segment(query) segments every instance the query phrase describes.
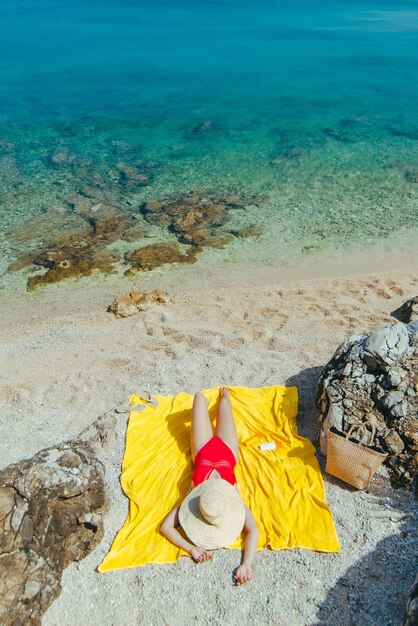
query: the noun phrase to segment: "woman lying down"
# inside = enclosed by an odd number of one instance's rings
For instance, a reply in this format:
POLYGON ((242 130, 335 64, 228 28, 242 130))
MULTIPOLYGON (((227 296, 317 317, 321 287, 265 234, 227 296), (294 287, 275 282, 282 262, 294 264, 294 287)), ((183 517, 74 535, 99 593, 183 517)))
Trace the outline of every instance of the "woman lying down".
POLYGON ((195 466, 189 491, 181 505, 170 512, 161 526, 161 531, 171 542, 188 552, 198 564, 212 558, 209 550, 229 546, 245 528, 246 536, 242 562, 235 572, 235 581, 238 586, 248 582, 252 579, 252 566, 258 542, 258 529, 252 513, 244 504, 238 491, 234 470, 239 457, 238 437, 233 415, 229 389, 221 386, 215 437, 210 422, 207 401, 204 395, 200 392, 195 395, 193 404, 191 433, 192 457, 195 466), (177 529, 180 524, 190 541, 184 539, 177 529))

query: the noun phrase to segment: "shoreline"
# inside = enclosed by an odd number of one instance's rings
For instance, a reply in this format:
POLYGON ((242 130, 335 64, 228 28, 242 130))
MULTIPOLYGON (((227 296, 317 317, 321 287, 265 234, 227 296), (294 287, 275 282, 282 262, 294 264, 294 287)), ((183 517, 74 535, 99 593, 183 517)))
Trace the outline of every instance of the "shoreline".
POLYGON ((238 262, 224 255, 229 251, 206 249, 193 265, 166 265, 150 271, 138 272, 130 279, 117 272, 113 275, 106 275, 97 271, 91 276, 48 285, 31 292, 26 291, 25 286, 7 280, 0 288, 0 303, 3 307, 6 323, 19 319, 24 323, 25 313, 21 314, 20 307, 25 308, 30 301, 31 307, 53 306, 54 311, 64 313, 61 303, 71 312, 87 310, 96 302, 103 306, 108 306, 115 296, 136 289, 145 290, 162 289, 177 294, 216 290, 218 284, 222 284, 231 288, 247 288, 276 285, 285 287, 290 284, 303 283, 307 281, 341 279, 360 279, 371 275, 382 276, 397 273, 413 272, 418 270, 418 252, 416 246, 418 239, 418 230, 397 231, 392 236, 366 246, 360 243, 342 248, 329 248, 285 260, 277 259, 238 262), (8 307, 18 307, 13 313, 13 320, 7 318, 8 307))

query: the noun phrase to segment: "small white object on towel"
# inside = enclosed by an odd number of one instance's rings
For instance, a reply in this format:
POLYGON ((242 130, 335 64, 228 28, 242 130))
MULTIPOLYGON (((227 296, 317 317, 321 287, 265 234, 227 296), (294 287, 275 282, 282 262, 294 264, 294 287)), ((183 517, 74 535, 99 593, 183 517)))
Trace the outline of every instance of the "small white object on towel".
POLYGON ((260 444, 259 448, 264 451, 271 450, 275 450, 276 448, 276 444, 273 442, 270 442, 266 443, 260 444))

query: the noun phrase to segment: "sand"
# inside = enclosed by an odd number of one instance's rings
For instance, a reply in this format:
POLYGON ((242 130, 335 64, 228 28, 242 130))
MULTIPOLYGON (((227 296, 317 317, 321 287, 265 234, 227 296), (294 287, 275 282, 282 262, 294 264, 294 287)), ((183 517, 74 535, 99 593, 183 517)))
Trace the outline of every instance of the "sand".
MULTIPOLYGON (((224 384, 258 387, 273 384, 297 385, 300 396, 298 423, 300 433, 314 440, 318 430, 318 415, 313 403, 318 375, 337 347, 348 335, 365 334, 392 320, 389 313, 418 292, 418 262, 379 269, 366 261, 343 273, 324 260, 320 279, 306 273, 267 267, 243 273, 242 268, 220 267, 202 273, 201 267, 149 273, 128 283, 115 278, 75 282, 30 294, 3 292, 2 300, 0 411, 1 467, 34 454, 37 450, 74 436, 139 388, 166 395, 224 384), (177 298, 174 305, 153 305, 132 318, 117 319, 105 311, 114 296, 134 288, 165 288, 177 298)), ((103 453, 110 507, 104 518, 105 538, 84 561, 68 566, 62 577, 63 591, 44 616, 43 626, 68 625, 196 624, 371 625, 399 624, 404 609, 406 595, 414 577, 413 547, 414 503, 412 493, 390 488, 385 468, 380 469, 368 492, 357 492, 323 472, 326 491, 342 547, 340 554, 324 554, 302 550, 257 552, 253 581, 244 588, 233 588, 232 571, 239 563, 238 551, 217 551, 213 562, 198 566, 185 557, 177 563, 99 574, 95 571, 125 518, 128 506, 119 484, 127 415, 119 415, 115 449, 103 453)))

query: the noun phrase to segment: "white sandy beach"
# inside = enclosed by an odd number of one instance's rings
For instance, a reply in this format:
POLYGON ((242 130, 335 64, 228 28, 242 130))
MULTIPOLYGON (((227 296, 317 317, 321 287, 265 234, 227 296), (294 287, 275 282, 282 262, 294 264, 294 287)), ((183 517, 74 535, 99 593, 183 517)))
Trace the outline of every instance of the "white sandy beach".
MULTIPOLYGON (((160 394, 195 391, 222 384, 256 387, 274 384, 297 385, 300 399, 298 422, 300 434, 314 440, 319 427, 314 403, 315 385, 321 370, 341 342, 351 334, 367 334, 392 319, 389 313, 418 292, 418 264, 409 251, 396 265, 383 250, 381 258, 356 257, 356 264, 339 267, 327 254, 310 266, 307 259, 304 275, 298 268, 264 267, 243 274, 242 268, 221 267, 203 272, 202 267, 185 267, 169 272, 155 271, 129 282, 113 278, 54 286, 32 294, 3 292, 1 343, 0 430, 1 467, 31 456, 40 449, 73 437, 139 388, 160 394), (117 319, 105 311, 115 295, 134 289, 164 288, 175 296, 175 304, 149 305, 147 310, 127 319, 117 319)), ((113 449, 103 451, 110 508, 104 517, 105 538, 84 561, 69 566, 62 576, 63 591, 43 618, 43 626, 165 624, 172 626, 185 624, 368 625, 399 624, 404 609, 406 593, 414 578, 412 548, 413 494, 391 488, 383 467, 367 492, 356 492, 324 473, 328 503, 333 513, 342 548, 340 554, 323 554, 301 550, 272 552, 267 550, 257 553, 253 581, 245 588, 233 588, 232 572, 239 562, 239 553, 228 551, 217 552, 213 562, 198 566, 186 558, 171 566, 152 565, 137 569, 99 574, 95 571, 124 520, 128 504, 121 491, 119 479, 127 415, 120 415, 113 449)))

